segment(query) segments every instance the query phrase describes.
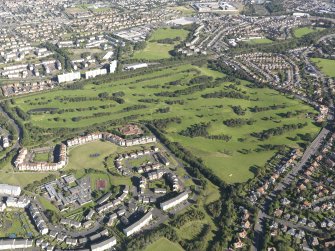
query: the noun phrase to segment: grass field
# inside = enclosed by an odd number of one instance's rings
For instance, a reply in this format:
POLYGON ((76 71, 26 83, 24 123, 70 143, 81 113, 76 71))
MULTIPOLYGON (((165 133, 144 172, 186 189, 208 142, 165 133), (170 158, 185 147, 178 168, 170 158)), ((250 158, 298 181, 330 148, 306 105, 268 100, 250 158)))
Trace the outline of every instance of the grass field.
MULTIPOLYGON (((189 80, 200 75, 206 75, 215 78, 223 77, 223 74, 211 70, 190 65, 183 65, 164 69, 131 78, 108 82, 98 85, 86 85, 82 90, 59 90, 47 93, 18 98, 15 105, 27 112, 32 109, 49 108, 65 109, 69 107, 76 109, 85 109, 81 111, 65 111, 59 114, 41 113, 31 115, 31 123, 36 126, 47 128, 81 128, 98 123, 104 123, 108 121, 131 115, 136 115, 138 120, 149 120, 176 117, 182 119, 180 124, 173 123, 168 125, 166 129, 167 135, 170 139, 181 143, 195 155, 201 157, 207 165, 221 178, 230 183, 246 181, 254 176, 250 169, 254 166, 262 166, 276 152, 272 151, 255 152, 262 145, 269 144, 288 145, 296 148, 301 141, 296 142, 289 139, 301 134, 309 133, 316 134, 319 129, 313 124, 311 119, 305 117, 305 113, 316 111, 299 101, 291 99, 271 89, 254 89, 247 86, 247 82, 236 83, 222 82, 220 86, 174 97, 157 96, 156 93, 169 92, 185 89, 189 80), (191 125, 202 122, 210 122, 209 135, 227 134, 233 138, 228 142, 198 137, 193 138, 182 136, 178 133, 191 125), (254 137, 250 136, 251 133, 281 126, 285 124, 296 124, 298 120, 301 124, 307 121, 308 125, 302 129, 288 132, 280 136, 275 136, 263 142, 254 137), (124 98, 125 103, 121 104, 108 100, 96 100, 74 101, 66 100, 67 98, 96 97, 99 93, 106 92, 110 94, 122 90, 125 94, 124 98), (200 95, 224 90, 230 91, 235 88, 249 96, 250 100, 229 98, 215 98, 205 99, 200 95), (254 119, 254 124, 234 128, 223 125, 224 120, 233 118, 254 119), (266 107, 276 104, 285 104, 286 107, 275 111, 266 111, 254 113, 248 110, 251 106, 266 107), (230 106, 239 104, 246 111, 244 116, 239 116, 235 114, 230 106), (301 111, 300 115, 286 118, 279 115, 289 111, 301 111), (145 105, 144 108, 133 110, 123 110, 134 105, 145 105), (177 104, 167 105, 167 101, 179 101, 185 102, 183 105, 177 104), (171 109, 166 113, 159 113, 157 109, 167 108, 171 109), (179 85, 172 85, 168 83, 179 80, 179 85), (154 99, 154 103, 145 101, 139 102, 144 99, 154 99), (73 118, 78 116, 82 119, 75 122, 73 118), (107 113, 106 115, 96 116, 97 113, 107 113), (102 105, 112 105, 106 108, 102 105), (273 119, 263 120, 270 117, 273 119)), ((98 142, 75 148, 70 153, 70 162, 67 168, 72 169, 92 168, 103 169, 103 158, 116 151, 117 147, 106 143, 98 142), (88 155, 100 152, 100 157, 92 158, 88 155)))
POLYGON ((4 170, 1 170, 0 175, 0 183, 2 183, 21 186, 22 188, 31 183, 34 181, 38 181, 51 174, 50 172, 42 173, 30 173, 16 172, 10 171, 8 170, 13 168, 9 167, 4 170))
POLYGON ((311 33, 318 32, 316 31, 322 30, 322 28, 318 28, 314 29, 309 27, 302 27, 300 28, 294 29, 293 33, 295 37, 300 38, 311 33))
POLYGON ((273 41, 267 38, 259 38, 257 39, 250 39, 246 41, 246 43, 251 44, 268 44, 273 42, 273 41))
POLYGON ((48 200, 41 196, 36 197, 38 198, 38 200, 46 210, 50 210, 55 212, 59 212, 59 210, 48 200))
POLYGON ((117 146, 109 142, 95 141, 79 146, 75 147, 70 150, 69 157, 69 163, 65 169, 70 169, 77 170, 93 168, 97 170, 101 170, 105 171, 106 170, 103 164, 104 158, 117 151, 117 146), (91 157, 95 154, 99 154, 99 157, 91 157))
POLYGON ((183 249, 179 244, 175 243, 172 242, 165 238, 160 238, 160 239, 148 246, 145 250, 146 251, 182 251, 183 249))
POLYGON ((49 160, 49 154, 48 152, 46 153, 39 153, 35 154, 34 159, 34 161, 41 162, 48 162, 49 160))
POLYGON ((178 37, 180 37, 181 41, 186 39, 187 35, 188 35, 188 31, 181 29, 162 28, 153 32, 150 38, 147 42, 146 48, 144 50, 136 51, 133 56, 134 59, 139 59, 156 60, 170 58, 171 56, 169 53, 169 51, 173 50, 174 46, 178 43, 177 41, 173 44, 166 44, 158 43, 157 40, 168 39, 166 38, 174 39, 178 37))
POLYGON ((203 221, 192 221, 187 223, 178 230, 178 234, 181 238, 190 240, 196 238, 196 237, 201 231, 203 227, 204 226, 203 221))
POLYGON ((335 60, 326 59, 318 58, 311 58, 311 61, 316 64, 316 65, 320 70, 321 71, 326 75, 330 77, 335 77, 335 60))

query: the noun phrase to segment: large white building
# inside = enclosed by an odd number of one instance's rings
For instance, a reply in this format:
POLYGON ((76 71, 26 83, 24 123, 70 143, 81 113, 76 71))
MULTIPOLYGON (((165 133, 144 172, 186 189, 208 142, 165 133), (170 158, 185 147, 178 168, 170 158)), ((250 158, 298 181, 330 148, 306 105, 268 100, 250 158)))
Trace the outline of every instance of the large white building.
POLYGON ((3 148, 8 148, 9 146, 9 141, 8 137, 4 136, 2 138, 2 142, 3 148))
POLYGON ((114 246, 115 246, 117 242, 116 243, 116 238, 114 237, 112 237, 108 239, 99 243, 92 245, 91 246, 91 251, 100 251, 109 250, 114 246))
POLYGON ((30 203, 30 201, 28 197, 26 197, 22 196, 17 198, 15 197, 8 197, 6 201, 6 205, 7 207, 20 208, 26 208, 30 203))
POLYGON ((33 246, 33 240, 25 239, 0 239, 0 250, 7 250, 24 249, 29 248, 33 246))
POLYGON ((188 192, 186 191, 173 198, 161 203, 160 204, 161 209, 165 211, 176 206, 177 205, 187 200, 188 198, 188 192))
POLYGON ((6 184, 0 184, 0 195, 9 196, 19 196, 21 192, 21 188, 18 186, 14 186, 6 184))
POLYGON ((117 68, 117 60, 113 60, 110 65, 109 72, 111 73, 115 73, 115 72, 117 68))
POLYGON ((136 63, 138 64, 134 64, 125 66, 125 68, 123 69, 128 70, 134 70, 148 67, 148 64, 146 63, 136 63))
POLYGON ((58 82, 60 83, 71 82, 75 80, 79 80, 81 77, 81 76, 80 72, 70 72, 72 73, 61 74, 63 75, 58 75, 58 82))
POLYGON ((153 215, 152 216, 152 211, 149 211, 148 213, 144 215, 141 219, 131 225, 123 230, 124 233, 127 237, 130 236, 135 233, 141 231, 143 227, 147 225, 152 219, 153 215))
POLYGON ((103 75, 106 75, 107 73, 107 69, 93 69, 95 70, 87 71, 85 74, 85 79, 88 79, 103 75))

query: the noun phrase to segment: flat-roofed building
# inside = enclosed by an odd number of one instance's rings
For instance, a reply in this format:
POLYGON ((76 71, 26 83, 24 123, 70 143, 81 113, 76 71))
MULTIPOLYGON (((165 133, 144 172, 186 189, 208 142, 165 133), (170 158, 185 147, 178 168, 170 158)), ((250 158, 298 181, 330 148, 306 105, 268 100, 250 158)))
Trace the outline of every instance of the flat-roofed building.
POLYGON ((75 80, 79 80, 81 77, 81 76, 80 72, 73 72, 69 73, 63 74, 57 76, 58 78, 58 82, 60 83, 71 82, 75 80))
POLYGON ((160 203, 160 208, 165 211, 176 206, 177 205, 187 200, 188 198, 188 192, 186 191, 177 196, 168 200, 164 202, 160 203))
POLYGON ((24 249, 29 248, 33 246, 33 240, 27 239, 1 239, 0 242, 0 250, 7 250, 24 249))
POLYGON ((107 69, 96 69, 89 71, 85 72, 85 79, 88 79, 103 75, 106 75, 107 73, 107 69))
POLYGON ((19 186, 15 186, 6 184, 0 184, 0 195, 9 196, 19 196, 21 192, 21 188, 19 186))
POLYGON ((133 234, 142 230, 144 226, 145 226, 151 221, 153 216, 152 211, 150 211, 144 215, 141 219, 129 226, 123 230, 124 233, 127 237, 133 235, 133 234))
POLYGON ((116 245, 117 241, 116 243, 116 238, 114 237, 112 237, 108 239, 99 243, 91 245, 91 251, 102 251, 111 249, 112 247, 116 245))

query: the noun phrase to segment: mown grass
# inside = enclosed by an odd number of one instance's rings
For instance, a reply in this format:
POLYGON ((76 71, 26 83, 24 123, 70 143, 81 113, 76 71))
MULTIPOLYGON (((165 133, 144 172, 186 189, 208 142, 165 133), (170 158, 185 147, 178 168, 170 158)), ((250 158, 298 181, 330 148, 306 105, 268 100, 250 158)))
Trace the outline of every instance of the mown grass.
MULTIPOLYGON (((305 113, 315 113, 314 109, 299 101, 285 96, 276 91, 266 88, 258 89, 250 88, 247 82, 241 80, 241 83, 223 82, 220 86, 177 97, 164 97, 156 96, 155 93, 185 89, 189 80, 200 75, 206 75, 215 78, 224 77, 222 73, 190 65, 183 65, 164 69, 132 78, 103 83, 99 85, 87 85, 81 90, 59 90, 47 93, 18 98, 15 105, 27 112, 33 109, 42 108, 93 108, 82 111, 66 111, 60 114, 53 114, 47 113, 31 115, 31 123, 36 126, 47 128, 84 128, 91 125, 121 118, 127 116, 136 115, 138 120, 150 120, 177 117, 181 119, 181 124, 169 124, 166 129, 166 134, 171 140, 180 142, 195 155, 202 158, 207 166, 211 168, 219 177, 230 183, 243 182, 253 177, 252 167, 261 166, 273 155, 274 151, 255 152, 262 145, 268 144, 281 145, 287 145, 291 147, 298 147, 302 140, 291 140, 298 135, 309 133, 316 134, 319 129, 312 123, 312 119, 306 117, 305 113), (228 142, 197 137, 193 138, 182 136, 178 133, 191 125, 202 122, 210 122, 209 135, 227 134, 233 138, 228 142), (299 130, 291 131, 279 136, 274 136, 267 140, 261 141, 250 135, 251 133, 282 126, 286 124, 307 123, 307 126, 299 130), (81 102, 59 101, 64 97, 97 97, 99 93, 106 92, 110 94, 123 90, 125 103, 121 104, 108 100, 85 101, 81 102), (249 96, 249 100, 229 98, 217 98, 205 99, 200 95, 225 90, 232 90, 231 84, 249 96), (255 124, 232 128, 224 125, 222 121, 233 118, 254 119, 255 124), (250 112, 249 107, 267 107, 275 104, 285 104, 286 107, 275 111, 271 110, 256 113, 250 112), (230 107, 235 105, 239 105, 246 111, 244 116, 237 116, 230 107), (122 110, 127 107, 140 104, 145 105, 145 109, 126 111, 122 110), (285 118, 280 115, 290 111, 301 111, 300 115, 285 118), (166 100, 182 100, 184 104, 166 105, 166 100), (150 103, 140 102, 141 99, 156 99, 157 103, 150 103), (159 113, 156 109, 169 107, 170 111, 166 113, 159 113), (94 116, 100 112, 111 112, 104 116, 94 116), (173 81, 180 81, 181 85, 169 85, 173 81), (78 116, 83 118, 76 122, 71 119, 78 116), (102 105, 113 105, 102 109, 102 105), (90 118, 85 118, 81 116, 90 116, 90 118), (267 120, 263 119, 272 117, 267 120)), ((92 143, 81 147, 78 151, 74 148, 70 153, 70 162, 67 168, 76 169, 88 168, 103 169, 102 159, 117 150, 116 146, 102 143, 92 143), (88 155, 101 152, 99 157, 93 159, 88 155)))
POLYGON ((173 44, 168 44, 158 43, 157 40, 168 39, 166 38, 174 39, 178 37, 179 37, 181 41, 185 40, 188 34, 188 31, 182 29, 160 28, 152 33, 152 34, 147 42, 146 48, 142 50, 138 51, 135 52, 133 56, 134 59, 140 59, 153 60, 166 59, 171 57, 170 53, 169 52, 174 49, 174 46, 180 42, 177 41, 173 44))
POLYGON ((311 61, 315 63, 318 68, 326 75, 330 77, 335 77, 335 60, 326 59, 318 58, 311 58, 311 61))
POLYGON ((273 42, 273 41, 267 38, 258 38, 256 39, 250 39, 246 41, 246 43, 251 44, 268 44, 273 42))
POLYGON ((295 37, 300 38, 311 33, 317 32, 318 31, 323 29, 321 28, 316 28, 304 27, 300 27, 302 28, 298 28, 293 31, 295 37))
POLYGON ((183 249, 179 244, 175 243, 172 242, 165 238, 161 238, 156 241, 148 246, 145 250, 146 251, 173 251, 182 251, 183 249))

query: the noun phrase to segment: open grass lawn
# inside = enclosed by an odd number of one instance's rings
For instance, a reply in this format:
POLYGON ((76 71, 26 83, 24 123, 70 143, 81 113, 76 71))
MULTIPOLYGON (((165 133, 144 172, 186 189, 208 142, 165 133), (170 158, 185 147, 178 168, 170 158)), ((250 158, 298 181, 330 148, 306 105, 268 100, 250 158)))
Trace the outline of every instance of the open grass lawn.
POLYGON ((308 34, 316 32, 322 30, 322 28, 313 28, 315 29, 308 27, 300 27, 302 28, 298 28, 293 31, 295 32, 293 32, 295 37, 300 38, 308 34))
POLYGON ((133 58, 136 59, 142 59, 153 60, 166 59, 171 57, 172 56, 168 53, 174 48, 174 45, 170 44, 162 44, 154 42, 147 42, 146 48, 142 50, 138 51, 135 52, 133 58))
POLYGON ((66 167, 66 169, 80 170, 85 169, 93 168, 93 169, 105 171, 106 170, 103 164, 104 158, 115 152, 116 152, 117 146, 108 142, 98 141, 95 141, 79 146, 72 148, 69 153, 69 163, 66 167), (100 156, 92 157, 96 154, 100 156))
POLYGON ((246 43, 251 44, 268 44, 273 42, 273 41, 267 38, 258 38, 256 39, 250 39, 246 41, 246 43))
POLYGON ((34 161, 41 162, 48 162, 49 160, 49 154, 48 152, 46 153, 39 153, 35 154, 34 159, 34 161))
POLYGON ((159 239, 150 245, 144 250, 147 251, 182 251, 183 249, 179 244, 171 242, 171 241, 165 238, 161 238, 159 239))
POLYGON ((32 172, 28 173, 22 172, 17 172, 1 170, 0 175, 0 183, 2 183, 21 186, 23 188, 34 181, 38 181, 51 174, 53 172, 37 173, 32 172))
POLYGON ((154 159, 147 155, 145 155, 139 158, 135 159, 133 159, 128 161, 129 166, 134 167, 138 167, 142 165, 147 163, 148 162, 153 162, 154 160, 154 159))
POLYGON ((134 59, 139 59, 156 60, 170 58, 171 56, 169 53, 169 51, 173 50, 174 46, 179 42, 177 41, 173 44, 166 44, 158 43, 157 40, 165 39, 167 38, 174 39, 178 37, 180 37, 181 41, 186 39, 187 35, 188 35, 188 31, 181 29, 161 28, 153 32, 144 50, 136 51, 133 56, 134 59))
MULTIPOLYGON (((294 142, 291 138, 301 134, 310 133, 315 135, 319 130, 305 114, 309 112, 315 113, 314 109, 297 100, 289 98, 276 91, 267 88, 259 89, 248 87, 248 83, 244 81, 239 84, 228 82, 221 82, 220 86, 174 97, 158 96, 154 94, 165 92, 171 92, 185 89, 190 79, 200 75, 206 75, 215 78, 223 77, 225 75, 215 71, 190 65, 174 66, 131 78, 109 82, 105 82, 99 85, 85 85, 83 89, 77 90, 58 90, 46 93, 17 98, 15 105, 27 112, 33 109, 50 108, 67 109, 71 107, 73 111, 63 110, 61 114, 40 113, 31 115, 31 123, 36 126, 47 128, 82 128, 98 123, 102 123, 132 115, 136 115, 138 120, 148 120, 178 117, 182 120, 180 124, 172 123, 167 125, 166 131, 167 135, 171 140, 179 142, 197 156, 202 158, 207 166, 213 170, 220 178, 230 183, 243 182, 253 177, 252 167, 264 165, 275 152, 271 151, 255 152, 262 145, 270 144, 279 145, 287 145, 291 147, 297 147, 301 140, 294 142), (233 138, 228 142, 197 137, 193 138, 181 136, 180 132, 190 126, 201 122, 210 123, 209 134, 214 135, 226 134, 233 138), (267 140, 261 141, 250 135, 251 133, 282 126, 286 124, 307 123, 307 126, 301 129, 288 132, 282 135, 271 137, 267 140), (123 90, 125 103, 120 105, 111 100, 77 101, 63 100, 66 98, 97 97, 99 93, 106 92, 110 94, 123 90), (247 99, 223 98, 213 98, 205 99, 201 95, 221 91, 232 91, 234 88, 251 98, 247 99), (223 124, 224 120, 238 118, 255 120, 254 125, 245 125, 233 128, 223 124), (267 107, 275 104, 285 104, 285 108, 254 113, 248 109, 255 106, 262 107, 267 107), (241 116, 235 114, 230 106, 240 105, 245 111, 245 115, 241 116), (302 114, 286 118, 281 115, 289 111, 298 111, 302 114), (146 105, 142 108, 135 110, 123 110, 136 105, 146 105), (168 105, 165 101, 180 101, 185 103, 168 105), (169 107, 169 112, 161 113, 156 110, 169 107), (179 80, 181 84, 173 85, 168 83, 179 80), (155 100, 155 103, 149 103, 143 99, 155 100), (73 121, 73 117, 81 117, 77 122, 73 121), (85 110, 79 112, 74 109, 81 108, 85 110), (107 113, 97 117, 96 113, 107 113), (271 120, 264 120, 272 116, 271 120), (106 108, 102 105, 111 105, 106 108)), ((99 141, 73 148, 70 152, 70 161, 66 169, 75 169, 92 168, 104 170, 103 159, 109 155, 126 149, 117 147, 110 143, 99 141), (89 157, 96 153, 101 154, 97 157, 89 157)))
POLYGON ((189 32, 183 29, 162 28, 160 28, 153 32, 149 40, 150 41, 165 39, 170 38, 170 39, 174 39, 180 36, 181 40, 187 39, 186 38, 189 32))
POLYGON ((199 235, 204 225, 204 222, 202 221, 192 221, 187 223, 178 230, 178 234, 180 238, 184 239, 191 240, 197 237, 197 235, 199 235))
POLYGON ((326 75, 330 77, 335 77, 335 60, 326 59, 318 58, 311 58, 311 61, 314 62, 319 69, 321 71, 326 75))
POLYGON ((36 197, 38 198, 38 200, 46 210, 50 210, 55 212, 59 212, 59 211, 50 201, 45 198, 41 196, 36 197))

